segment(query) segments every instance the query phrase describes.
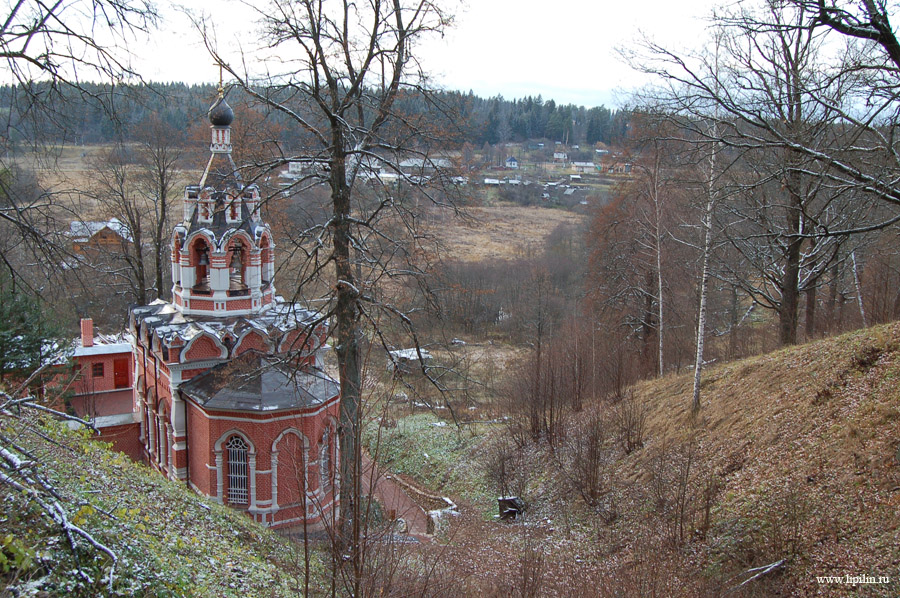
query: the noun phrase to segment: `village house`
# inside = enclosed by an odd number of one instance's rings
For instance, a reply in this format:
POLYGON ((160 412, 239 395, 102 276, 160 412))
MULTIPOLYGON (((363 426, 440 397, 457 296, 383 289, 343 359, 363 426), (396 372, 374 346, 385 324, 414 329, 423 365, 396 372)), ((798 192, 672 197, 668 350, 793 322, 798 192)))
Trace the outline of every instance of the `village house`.
POLYGON ((506 168, 511 169, 519 169, 519 162, 515 157, 511 156, 506 159, 505 164, 506 168))
POLYGON ((618 161, 610 163, 607 167, 607 172, 610 174, 630 174, 632 170, 632 164, 629 162, 622 162, 618 161))
POLYGON ((124 246, 133 244, 133 237, 128 227, 118 219, 114 217, 107 221, 76 221, 70 223, 70 228, 67 233, 71 241, 73 253, 80 255, 95 255, 99 253, 120 253, 124 246))

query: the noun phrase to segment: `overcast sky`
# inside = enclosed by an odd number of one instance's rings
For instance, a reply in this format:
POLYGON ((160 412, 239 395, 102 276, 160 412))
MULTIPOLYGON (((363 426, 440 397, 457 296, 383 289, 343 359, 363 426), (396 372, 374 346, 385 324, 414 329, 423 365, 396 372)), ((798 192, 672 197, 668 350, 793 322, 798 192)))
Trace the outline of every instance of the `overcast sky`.
MULTIPOLYGON (((469 0, 456 11, 456 25, 443 40, 436 39, 418 50, 424 66, 443 87, 489 96, 500 94, 507 98, 541 95, 558 103, 616 106, 622 99, 614 90, 626 90, 640 84, 638 77, 616 57, 616 49, 633 42, 642 32, 672 48, 683 48, 702 41, 707 17, 717 0, 691 0, 685 3, 668 0, 638 0, 611 2, 592 0, 469 0)), ((143 76, 152 80, 198 82, 217 80, 218 73, 184 14, 166 6, 164 28, 144 47, 135 50, 143 76)), ((189 7, 199 13, 216 5, 216 14, 211 16, 220 44, 235 47, 239 38, 247 45, 256 38, 253 17, 235 1, 218 0, 215 5, 198 0, 189 0, 189 7)))

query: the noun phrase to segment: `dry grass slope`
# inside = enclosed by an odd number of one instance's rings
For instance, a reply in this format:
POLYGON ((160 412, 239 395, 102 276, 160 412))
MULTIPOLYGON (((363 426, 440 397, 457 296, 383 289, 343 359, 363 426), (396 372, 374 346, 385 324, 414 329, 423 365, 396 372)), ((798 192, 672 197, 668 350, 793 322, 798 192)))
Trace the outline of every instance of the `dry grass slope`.
MULTIPOLYGON (((47 465, 42 470, 53 482, 69 511, 68 518, 112 549, 118 558, 112 592, 107 589, 110 560, 80 543, 77 560, 90 579, 82 581, 76 574, 76 560, 57 526, 42 515, 35 505, 0 484, 0 596, 77 597, 100 596, 174 597, 262 597, 298 595, 302 586, 302 549, 258 525, 240 513, 200 497, 180 483, 174 482, 78 433, 72 433, 53 423, 34 422, 34 426, 15 430, 16 441, 47 465)), ((318 557, 314 558, 313 573, 319 581, 325 577, 318 557)), ((326 586, 314 584, 311 594, 323 595, 326 586)))
POLYGON ((636 480, 652 470, 650 459, 663 447, 693 442, 698 452, 697 465, 717 478, 718 498, 707 540, 698 557, 710 564, 721 562, 751 567, 788 559, 783 581, 792 595, 900 595, 900 517, 900 326, 896 323, 759 356, 714 368, 704 377, 702 410, 696 421, 690 414, 691 381, 688 376, 672 376, 636 386, 636 396, 649 402, 646 446, 621 462, 621 473, 636 480), (889 576, 892 583, 852 587, 820 584, 815 576, 889 576))
POLYGON ((460 261, 507 260, 521 258, 538 253, 546 246, 546 238, 561 224, 578 225, 584 218, 571 212, 543 207, 526 207, 509 204, 499 204, 495 206, 466 208, 467 219, 448 218, 434 224, 429 232, 435 237, 436 252, 442 259, 455 259, 460 261))

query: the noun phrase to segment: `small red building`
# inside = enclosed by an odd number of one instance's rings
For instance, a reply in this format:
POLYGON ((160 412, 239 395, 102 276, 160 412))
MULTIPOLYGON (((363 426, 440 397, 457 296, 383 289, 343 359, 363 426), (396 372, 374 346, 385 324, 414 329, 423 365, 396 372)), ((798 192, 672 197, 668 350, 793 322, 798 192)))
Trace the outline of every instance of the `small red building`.
POLYGON ((244 511, 264 525, 283 527, 318 521, 337 506, 338 445, 336 440, 340 385, 325 373, 322 362, 327 326, 318 313, 275 296, 273 243, 269 226, 261 219, 258 187, 244 184, 231 156, 230 126, 234 115, 222 94, 208 112, 212 131, 211 156, 199 183, 185 188, 183 221, 174 228, 171 244, 173 303, 158 301, 129 310, 135 365, 134 404, 145 461, 171 479, 183 481, 200 493, 244 511))
MULTIPOLYGON (((139 439, 139 425, 134 407, 133 370, 133 355, 131 337, 126 334, 112 336, 94 333, 92 318, 81 319, 81 337, 75 341, 71 360, 75 370, 72 385, 73 394, 69 400, 69 407, 78 416, 92 421, 100 432, 102 440, 112 443, 114 449, 122 452, 137 460, 142 460, 143 449, 139 439)), ((54 382, 54 387, 64 383, 67 376, 59 375, 54 382)))

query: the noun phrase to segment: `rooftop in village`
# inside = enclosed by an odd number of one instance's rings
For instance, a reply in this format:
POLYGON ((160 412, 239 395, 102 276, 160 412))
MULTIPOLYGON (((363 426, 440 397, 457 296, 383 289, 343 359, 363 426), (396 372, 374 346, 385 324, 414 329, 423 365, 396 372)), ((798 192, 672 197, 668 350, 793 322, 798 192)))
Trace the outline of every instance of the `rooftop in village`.
POLYGON ((74 221, 70 223, 70 229, 67 234, 72 238, 73 242, 86 242, 99 232, 106 228, 119 236, 127 242, 133 242, 133 238, 130 230, 127 225, 122 222, 117 218, 114 217, 106 221, 74 221))

